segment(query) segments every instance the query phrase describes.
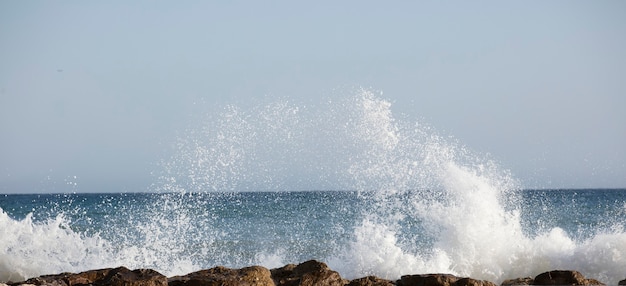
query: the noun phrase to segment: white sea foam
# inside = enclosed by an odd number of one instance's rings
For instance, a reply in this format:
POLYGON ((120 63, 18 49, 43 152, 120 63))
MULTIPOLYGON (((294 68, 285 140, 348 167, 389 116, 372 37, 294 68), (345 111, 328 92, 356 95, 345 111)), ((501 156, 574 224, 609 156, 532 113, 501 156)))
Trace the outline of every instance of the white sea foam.
POLYGON ((110 244, 96 236, 90 237, 85 237, 69 229, 62 214, 44 223, 33 223, 32 214, 27 215, 23 220, 15 220, 9 217, 4 211, 0 209, 0 229, 2 229, 2 239, 0 239, 0 281, 17 281, 47 273, 51 274, 89 268, 100 268, 110 262, 110 244))
MULTIPOLYGON (((443 272, 500 282, 508 278, 532 276, 554 269, 572 269, 581 271, 585 275, 613 284, 626 275, 626 234, 620 228, 613 233, 596 233, 591 239, 576 242, 561 229, 555 228, 534 238, 525 234, 520 223, 520 214, 514 204, 523 203, 510 197, 519 186, 506 171, 500 170, 493 162, 479 158, 456 143, 447 141, 427 130, 400 128, 390 128, 389 124, 394 121, 391 113, 383 110, 390 107, 388 103, 380 102, 377 109, 367 105, 364 109, 366 118, 362 126, 370 130, 361 133, 378 135, 358 137, 370 143, 370 149, 364 151, 374 153, 375 163, 369 165, 354 176, 375 176, 378 180, 390 179, 386 188, 379 189, 378 198, 397 194, 397 187, 416 186, 442 192, 435 196, 413 195, 392 203, 385 198, 382 215, 369 214, 355 230, 355 240, 333 264, 350 277, 369 274, 392 278, 408 273, 443 272), (433 236, 432 248, 416 251, 405 243, 399 243, 397 238, 398 222, 405 216, 413 216, 425 222, 426 233, 433 236), (397 175, 397 172, 409 173, 403 166, 416 166, 412 176, 397 175), (403 216, 389 215, 399 211, 403 216), (414 160, 416 164, 407 164, 407 160, 414 160), (394 144, 389 144, 391 137, 394 144)), ((371 95, 366 95, 364 100, 371 103, 371 95)), ((413 238, 417 241, 422 239, 418 234, 413 238)))
POLYGON ((531 276, 553 269, 572 269, 612 285, 626 277, 626 233, 620 223, 610 230, 589 230, 589 238, 575 239, 561 228, 538 229, 532 234, 521 226, 522 202, 514 194, 521 187, 509 173, 484 156, 474 154, 458 143, 443 137, 422 123, 394 117, 391 103, 369 90, 359 89, 354 96, 316 105, 301 105, 285 100, 259 104, 250 109, 232 105, 209 117, 201 128, 191 130, 177 142, 178 153, 162 164, 164 170, 153 190, 173 193, 143 210, 129 212, 127 223, 134 228, 104 240, 99 234, 85 234, 72 231, 63 215, 44 222, 34 222, 30 216, 16 221, 0 210, 0 281, 15 280, 45 274, 124 265, 131 268, 151 267, 167 275, 182 274, 197 270, 208 263, 228 262, 233 266, 256 264, 274 268, 291 262, 290 249, 274 245, 269 249, 259 249, 251 257, 233 261, 234 253, 227 253, 219 242, 221 237, 230 235, 214 228, 210 207, 198 199, 190 209, 185 202, 192 193, 209 191, 345 189, 356 190, 372 204, 356 217, 355 228, 343 230, 350 239, 328 243, 335 253, 318 259, 325 260, 345 277, 351 278, 372 275, 393 279, 405 274, 442 272, 500 282, 508 278, 531 276))
POLYGON ((146 206, 148 210, 142 216, 152 219, 140 219, 136 213, 129 213, 124 225, 107 225, 115 235, 112 240, 103 239, 98 233, 92 235, 71 230, 70 221, 61 213, 54 218, 39 222, 33 220, 31 212, 21 221, 12 218, 0 208, 0 281, 20 281, 41 275, 68 272, 78 272, 93 269, 123 266, 131 268, 153 268, 169 276, 188 273, 198 269, 191 256, 185 255, 188 238, 184 236, 182 228, 194 227, 186 212, 175 209, 179 202, 175 200, 163 200, 152 206, 146 206))

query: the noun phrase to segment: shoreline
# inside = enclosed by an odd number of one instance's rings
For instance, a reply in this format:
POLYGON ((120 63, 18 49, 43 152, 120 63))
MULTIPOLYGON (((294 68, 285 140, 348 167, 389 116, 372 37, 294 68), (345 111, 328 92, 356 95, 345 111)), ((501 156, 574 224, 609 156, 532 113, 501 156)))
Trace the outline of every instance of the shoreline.
MULTIPOLYGON (((289 264, 282 267, 271 269, 260 266, 252 266, 236 269, 221 266, 197 271, 183 275, 167 277, 152 269, 139 269, 131 270, 123 266, 116 268, 110 268, 90 270, 78 273, 66 273, 44 275, 17 282, 8 281, 4 283, 0 282, 0 286, 39 285, 72 286, 87 285, 136 286, 187 286, 222 285, 295 286, 299 285, 358 286, 389 286, 393 285, 406 286, 498 286, 495 282, 440 273, 432 274, 405 274, 395 280, 384 279, 374 276, 368 276, 349 280, 341 277, 339 273, 329 268, 326 263, 315 260, 310 260, 297 264, 289 264)), ((572 270, 554 270, 542 273, 534 277, 523 277, 506 279, 500 285, 504 286, 523 285, 607 285, 602 282, 592 278, 586 278, 580 272, 572 270)), ((626 276, 619 281, 618 285, 626 285, 626 276)))

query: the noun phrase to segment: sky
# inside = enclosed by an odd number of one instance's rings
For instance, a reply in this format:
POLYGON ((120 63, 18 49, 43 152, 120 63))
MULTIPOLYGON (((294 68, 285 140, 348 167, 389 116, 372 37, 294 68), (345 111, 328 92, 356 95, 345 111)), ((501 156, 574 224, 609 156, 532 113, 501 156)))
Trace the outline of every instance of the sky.
POLYGON ((423 120, 447 136, 451 136, 470 149, 493 158, 529 188, 626 188, 626 1, 338 1, 156 1, 0 1, 0 193, 57 192, 146 191, 180 131, 188 127, 197 102, 215 106, 273 95, 294 98, 322 98, 338 87, 360 86, 382 91, 395 112, 423 120))

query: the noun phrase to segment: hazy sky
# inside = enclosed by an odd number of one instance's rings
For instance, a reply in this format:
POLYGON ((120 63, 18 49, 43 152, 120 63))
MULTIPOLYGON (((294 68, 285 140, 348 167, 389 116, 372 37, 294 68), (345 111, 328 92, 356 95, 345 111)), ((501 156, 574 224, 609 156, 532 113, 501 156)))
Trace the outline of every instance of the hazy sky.
POLYGON ((196 102, 215 105, 272 95, 294 98, 326 97, 331 89, 346 86, 362 86, 382 90, 396 111, 424 121, 477 152, 488 153, 528 187, 626 187, 626 1, 395 1, 316 1, 308 3, 286 1, 0 1, 0 193, 68 191, 68 185, 79 191, 144 191, 159 160, 168 154, 178 132, 188 126, 196 102))

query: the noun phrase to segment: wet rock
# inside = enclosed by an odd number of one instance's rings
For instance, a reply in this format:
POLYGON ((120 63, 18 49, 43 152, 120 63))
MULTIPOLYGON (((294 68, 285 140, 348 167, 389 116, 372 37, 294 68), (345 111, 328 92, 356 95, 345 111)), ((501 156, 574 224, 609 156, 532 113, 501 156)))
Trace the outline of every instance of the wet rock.
POLYGON ((70 286, 66 281, 68 276, 73 275, 73 273, 60 273, 62 274, 48 275, 44 275, 37 277, 31 278, 25 281, 19 282, 9 282, 8 284, 12 286, 23 285, 34 285, 38 286, 40 285, 59 286, 70 286))
POLYGON ((588 279, 584 277, 581 273, 577 271, 565 270, 555 270, 543 273, 535 277, 534 281, 534 285, 606 285, 594 279, 588 279))
POLYGON ((106 276, 101 279, 95 280, 94 285, 124 286, 167 286, 168 282, 167 277, 152 269, 137 269, 132 271, 125 267, 118 267, 109 271, 106 276))
POLYGON ((85 285, 94 284, 100 280, 104 279, 108 275, 112 268, 107 268, 105 269, 91 270, 83 272, 76 274, 69 274, 65 276, 63 280, 68 286, 81 285, 85 285))
POLYGON ((471 278, 463 278, 459 277, 449 274, 425 274, 423 275, 408 275, 402 276, 400 280, 397 281, 397 284, 401 286, 497 286, 493 283, 488 281, 478 280, 471 278))
POLYGON ((220 266, 214 268, 198 271, 182 276, 177 276, 169 278, 168 281, 170 286, 216 286, 220 285, 227 286, 233 285, 250 286, 273 286, 274 284, 269 270, 263 267, 255 266, 238 269, 232 269, 220 266))
POLYGON ((276 285, 283 286, 310 286, 314 285, 321 286, 343 286, 349 283, 348 280, 341 278, 338 272, 331 270, 325 263, 313 260, 309 260, 298 265, 290 264, 283 267, 271 270, 272 277, 276 285))
POLYGON ((424 274, 422 275, 407 275, 401 276, 400 280, 396 283, 401 286, 449 286, 458 280, 458 277, 448 274, 424 274))
POLYGON ((82 272, 77 274, 73 273, 64 273, 53 275, 45 275, 29 279, 23 282, 14 283, 10 283, 11 286, 24 285, 34 285, 38 286, 42 285, 49 286, 70 286, 93 285, 98 286, 102 285, 113 286, 167 286, 167 278, 154 270, 148 269, 138 269, 132 271, 124 267, 120 267, 113 269, 110 268, 106 269, 93 270, 82 272))
POLYGON ((501 286, 505 286, 522 285, 534 285, 534 279, 531 277, 524 277, 526 278, 522 278, 508 279, 506 280, 501 283, 501 286))
POLYGON ((388 280, 376 277, 377 276, 368 276, 366 277, 360 278, 352 280, 348 285, 349 286, 389 286, 396 285, 395 282, 388 280))
POLYGON ((471 278, 461 278, 455 282, 454 285, 457 286, 496 286, 496 284, 492 282, 483 280, 479 280, 471 278))

